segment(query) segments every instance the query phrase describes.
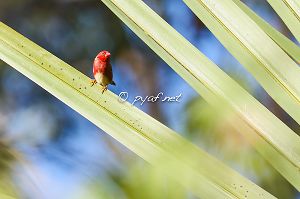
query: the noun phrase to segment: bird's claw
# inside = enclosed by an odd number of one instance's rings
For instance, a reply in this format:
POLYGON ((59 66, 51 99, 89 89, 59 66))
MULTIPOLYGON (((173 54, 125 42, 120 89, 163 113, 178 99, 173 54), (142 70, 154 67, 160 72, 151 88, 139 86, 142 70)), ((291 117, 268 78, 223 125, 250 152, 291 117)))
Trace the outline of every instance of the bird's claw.
POLYGON ((95 85, 97 82, 95 79, 91 79, 91 87, 95 85))
POLYGON ((104 86, 102 89, 102 95, 108 88, 108 86, 104 86))
MULTIPOLYGON (((106 86, 108 85, 104 86, 101 84, 100 84, 102 87, 102 91, 101 89, 102 95, 107 89, 108 91, 108 86, 106 86)), ((91 79, 91 87, 95 85, 97 82, 95 79, 91 79)))

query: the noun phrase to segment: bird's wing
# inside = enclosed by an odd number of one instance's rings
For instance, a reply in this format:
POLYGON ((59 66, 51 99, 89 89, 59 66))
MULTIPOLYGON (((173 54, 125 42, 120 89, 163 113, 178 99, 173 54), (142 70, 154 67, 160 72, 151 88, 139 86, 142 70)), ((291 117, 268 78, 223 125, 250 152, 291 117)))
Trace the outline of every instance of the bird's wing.
POLYGON ((113 76, 112 67, 110 63, 108 63, 106 68, 105 73, 106 77, 108 78, 111 83, 113 79, 113 76))

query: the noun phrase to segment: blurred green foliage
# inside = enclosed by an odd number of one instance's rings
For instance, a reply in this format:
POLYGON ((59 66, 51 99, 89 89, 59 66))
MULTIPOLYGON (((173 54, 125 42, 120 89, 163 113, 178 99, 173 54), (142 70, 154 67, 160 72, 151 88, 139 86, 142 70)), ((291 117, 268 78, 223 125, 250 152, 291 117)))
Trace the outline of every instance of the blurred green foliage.
POLYGON ((14 153, 15 153, 13 149, 9 147, 9 145, 1 140, 0 141, 0 198, 6 199, 11 198, 17 198, 17 191, 15 186, 12 180, 12 174, 11 172, 13 168, 12 167, 15 161, 14 153))
POLYGON ((235 116, 224 109, 224 107, 220 107, 216 108, 211 106, 201 98, 197 97, 190 101, 186 108, 187 114, 186 132, 189 132, 190 139, 197 143, 209 152, 213 154, 226 163, 251 179, 257 184, 274 195, 279 198, 294 198, 297 193, 294 187, 290 184, 257 153, 245 139, 234 127, 235 123, 235 116))

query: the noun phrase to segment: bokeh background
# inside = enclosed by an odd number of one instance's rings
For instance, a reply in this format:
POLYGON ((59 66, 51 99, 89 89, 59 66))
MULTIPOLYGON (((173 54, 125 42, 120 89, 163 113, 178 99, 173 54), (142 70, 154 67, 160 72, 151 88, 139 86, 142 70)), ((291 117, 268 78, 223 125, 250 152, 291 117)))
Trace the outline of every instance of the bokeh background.
MULTIPOLYGON (((300 194, 266 162, 249 145, 231 126, 223 122, 219 113, 213 109, 179 76, 154 53, 99 0, 0 0, 0 20, 90 77, 92 77, 92 61, 98 52, 105 49, 112 53, 112 62, 116 87, 109 87, 116 95, 124 91, 129 93, 128 101, 132 102, 135 96, 157 95, 160 91, 169 96, 182 95, 180 102, 166 103, 146 103, 142 106, 135 104, 141 109, 202 148, 279 198, 300 198, 300 194)), ((39 199, 62 198, 66 199, 97 198, 194 198, 192 194, 182 188, 175 192, 171 184, 165 182, 164 187, 149 183, 151 175, 151 166, 84 118, 8 65, 0 61, 0 192, 8 193, 18 198, 39 199)), ((145 0, 145 2, 201 51, 218 65, 298 134, 300 128, 266 93, 253 78, 227 51, 181 0, 145 0)), ((286 27, 265 0, 246 0, 244 2, 286 36, 295 41, 286 27)))

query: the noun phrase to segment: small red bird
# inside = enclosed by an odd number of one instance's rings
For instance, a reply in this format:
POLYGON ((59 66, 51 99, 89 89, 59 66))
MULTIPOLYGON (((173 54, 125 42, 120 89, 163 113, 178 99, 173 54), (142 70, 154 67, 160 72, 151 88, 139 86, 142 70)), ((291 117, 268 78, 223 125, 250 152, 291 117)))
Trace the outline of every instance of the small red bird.
POLYGON ((96 83, 100 84, 103 88, 102 90, 102 94, 106 91, 109 84, 116 85, 114 81, 113 80, 113 76, 112 67, 110 63, 110 55, 111 55, 108 51, 104 50, 99 53, 94 60, 93 67, 93 74, 95 79, 92 80, 92 86, 96 84, 96 83))

